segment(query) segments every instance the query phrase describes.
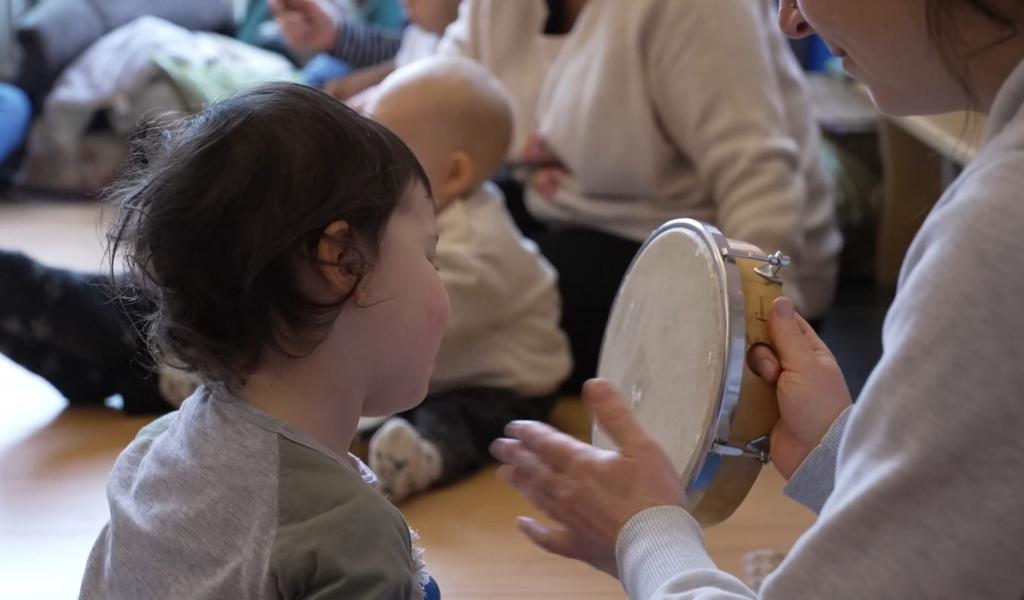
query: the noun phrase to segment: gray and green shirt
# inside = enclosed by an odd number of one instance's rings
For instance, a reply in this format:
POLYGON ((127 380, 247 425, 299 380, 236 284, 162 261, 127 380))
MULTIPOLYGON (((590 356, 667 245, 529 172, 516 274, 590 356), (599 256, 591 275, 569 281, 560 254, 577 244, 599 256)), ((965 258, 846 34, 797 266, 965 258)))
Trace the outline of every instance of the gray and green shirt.
POLYGON ((428 580, 404 517, 375 488, 374 474, 354 457, 340 456, 310 437, 241 401, 202 387, 175 412, 146 426, 118 458, 108 481, 110 516, 89 557, 81 589, 82 599, 285 598, 421 598, 428 580))

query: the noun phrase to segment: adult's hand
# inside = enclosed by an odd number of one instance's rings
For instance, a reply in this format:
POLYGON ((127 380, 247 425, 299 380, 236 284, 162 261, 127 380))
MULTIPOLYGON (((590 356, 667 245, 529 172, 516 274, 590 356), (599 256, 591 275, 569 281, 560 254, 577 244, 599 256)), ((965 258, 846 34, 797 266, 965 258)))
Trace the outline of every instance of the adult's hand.
POLYGON ((821 441, 835 420, 851 403, 851 397, 843 375, 835 358, 810 325, 795 312, 793 302, 788 298, 779 298, 774 302, 769 320, 769 333, 774 350, 764 345, 755 345, 748 354, 748 363, 753 371, 771 383, 776 383, 781 419, 771 433, 771 446, 773 462, 787 481, 803 461, 821 441))
POLYGON ((339 24, 342 17, 337 6, 329 0, 269 0, 269 6, 281 29, 282 35, 290 48, 297 51, 308 51, 321 52, 328 51, 336 46, 339 24))
POLYGON ((682 504, 684 499, 681 484, 670 459, 634 417, 627 404, 606 381, 595 380, 587 383, 583 391, 583 400, 598 424, 616 444, 618 451, 606 451, 583 443, 542 423, 523 421, 511 422, 506 429, 507 438, 496 440, 491 447, 492 454, 504 464, 498 471, 502 478, 558 523, 552 527, 527 517, 519 517, 518 527, 535 544, 552 553, 583 561, 617 578, 615 548, 619 532, 634 515, 650 507, 682 504))
POLYGON ((529 137, 523 152, 522 163, 529 168, 533 169, 529 182, 530 186, 537 190, 544 198, 551 199, 556 196, 561 186, 562 178, 571 175, 569 170, 541 136, 534 132, 529 137))

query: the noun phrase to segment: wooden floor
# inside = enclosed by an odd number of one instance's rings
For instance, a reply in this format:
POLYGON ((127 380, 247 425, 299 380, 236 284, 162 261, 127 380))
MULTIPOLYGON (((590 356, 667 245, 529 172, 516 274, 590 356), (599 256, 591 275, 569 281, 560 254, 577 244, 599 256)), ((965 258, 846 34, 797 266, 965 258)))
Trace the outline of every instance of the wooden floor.
MULTIPOLYGON (((108 515, 104 493, 105 478, 117 454, 147 419, 129 418, 108 409, 70 409, 51 386, 0 356, 0 598, 25 599, 74 598, 88 551, 108 515)), ((410 501, 401 507, 422 538, 428 566, 439 582, 445 599, 566 598, 604 599, 625 597, 617 582, 582 565, 543 554, 529 545, 512 527, 516 514, 536 514, 518 497, 497 480, 491 468, 462 483, 410 501)), ((0 200, 0 247, 21 249, 51 264, 81 268, 98 266, 101 253, 97 209, 87 204, 0 200)), ((740 558, 745 551, 762 548, 787 548, 812 523, 813 515, 781 495, 782 480, 773 469, 767 469, 745 504, 729 521, 707 532, 708 547, 719 566, 740 575, 740 558)))

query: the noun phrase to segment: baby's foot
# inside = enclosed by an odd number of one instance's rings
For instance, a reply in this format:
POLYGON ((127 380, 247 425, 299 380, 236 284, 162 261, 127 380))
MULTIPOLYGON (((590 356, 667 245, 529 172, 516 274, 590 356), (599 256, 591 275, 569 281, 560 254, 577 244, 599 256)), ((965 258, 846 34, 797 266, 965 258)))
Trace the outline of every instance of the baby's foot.
POLYGON ((427 489, 441 477, 441 457, 437 446, 423 438, 410 423, 400 417, 394 417, 385 422, 369 441, 369 465, 378 477, 381 491, 396 503, 415 493, 427 489))
POLYGON ((786 552, 773 549, 764 549, 747 552, 742 559, 742 566, 746 582, 755 592, 759 590, 765 578, 775 570, 786 557, 786 552))

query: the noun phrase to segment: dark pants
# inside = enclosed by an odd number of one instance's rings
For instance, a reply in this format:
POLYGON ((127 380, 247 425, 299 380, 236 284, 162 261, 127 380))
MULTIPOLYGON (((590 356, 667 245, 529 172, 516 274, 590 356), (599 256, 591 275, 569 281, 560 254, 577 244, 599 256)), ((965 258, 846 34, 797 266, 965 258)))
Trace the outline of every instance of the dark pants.
POLYGON ((575 367, 561 390, 568 394, 577 394, 584 381, 596 375, 601 344, 613 301, 630 263, 641 247, 640 243, 594 230, 577 227, 554 227, 541 223, 531 216, 525 206, 522 185, 510 179, 502 178, 497 181, 505 195, 509 210, 523 233, 537 244, 541 252, 558 272, 560 293, 562 298, 562 327, 569 338, 575 367))
POLYGON ((510 391, 490 388, 467 388, 430 396, 420 405, 399 415, 409 421, 423 437, 437 446, 440 452, 443 466, 440 484, 449 483, 485 466, 491 462, 489 447, 492 441, 502 436, 506 425, 512 420, 546 420, 554 404, 554 398, 524 398, 510 391))
POLYGON ((45 266, 20 253, 0 251, 0 352, 25 368, 43 377, 73 404, 102 405, 106 398, 119 393, 122 397, 125 411, 132 413, 158 413, 173 410, 159 395, 157 377, 149 372, 151 360, 145 346, 134 335, 123 305, 110 297, 111 280, 103 275, 87 275, 45 266))

